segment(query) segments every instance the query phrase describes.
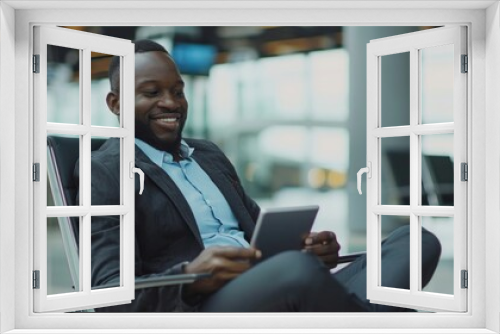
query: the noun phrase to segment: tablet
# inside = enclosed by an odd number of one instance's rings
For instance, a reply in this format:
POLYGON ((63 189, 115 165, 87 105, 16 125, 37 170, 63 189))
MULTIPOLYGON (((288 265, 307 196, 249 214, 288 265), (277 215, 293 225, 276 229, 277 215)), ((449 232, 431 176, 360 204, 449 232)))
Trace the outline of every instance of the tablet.
POLYGON ((310 232, 320 206, 304 206, 302 207, 279 208, 267 209, 262 209, 257 221, 256 227, 251 240, 251 246, 262 251, 262 257, 260 260, 264 260, 281 252, 289 250, 301 250, 303 247, 303 241, 310 232))

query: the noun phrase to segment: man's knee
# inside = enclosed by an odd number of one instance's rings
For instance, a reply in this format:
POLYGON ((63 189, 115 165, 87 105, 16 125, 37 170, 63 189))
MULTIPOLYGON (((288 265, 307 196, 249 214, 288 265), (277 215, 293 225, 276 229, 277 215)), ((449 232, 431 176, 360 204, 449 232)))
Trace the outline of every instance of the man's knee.
POLYGON ((410 225, 406 225, 399 227, 392 232, 389 236, 389 238, 400 239, 405 239, 409 240, 410 236, 410 225))
MULTIPOLYGON (((439 258, 441 251, 441 244, 438 238, 431 232, 424 228, 422 228, 421 238, 422 252, 424 257, 435 258, 439 258)), ((385 241, 387 243, 403 243, 409 245, 410 235, 410 225, 405 225, 394 230, 388 237, 385 241)))
POLYGON ((437 236, 424 228, 422 228, 422 232, 421 236, 422 242, 422 264, 436 265, 440 257, 441 253, 441 244, 437 236))

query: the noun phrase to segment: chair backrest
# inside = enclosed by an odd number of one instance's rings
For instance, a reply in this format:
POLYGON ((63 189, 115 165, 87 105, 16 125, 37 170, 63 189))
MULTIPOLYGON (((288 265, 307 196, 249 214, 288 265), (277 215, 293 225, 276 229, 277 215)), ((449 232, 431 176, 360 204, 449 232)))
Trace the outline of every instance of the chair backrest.
MULTIPOLYGON (((47 162, 48 182, 55 206, 71 206, 76 205, 76 198, 78 190, 78 186, 74 181, 73 177, 75 165, 79 158, 80 146, 80 142, 78 138, 74 137, 67 137, 51 135, 47 137, 47 162)), ((58 222, 69 268, 74 287, 79 286, 79 253, 78 248, 79 240, 79 222, 66 217, 59 217, 58 222)), ((106 140, 103 138, 93 138, 91 142, 91 150, 98 150, 106 140)))
MULTIPOLYGON (((78 186, 74 183, 73 176, 75 165, 79 157, 80 147, 80 143, 79 139, 74 137, 48 136, 47 139, 49 164, 50 162, 54 167, 57 179, 55 180, 60 187, 59 189, 62 193, 61 203, 56 203, 56 205, 75 205, 78 186)), ((93 151, 99 149, 106 140, 103 138, 93 138, 91 141, 91 150, 93 151)))

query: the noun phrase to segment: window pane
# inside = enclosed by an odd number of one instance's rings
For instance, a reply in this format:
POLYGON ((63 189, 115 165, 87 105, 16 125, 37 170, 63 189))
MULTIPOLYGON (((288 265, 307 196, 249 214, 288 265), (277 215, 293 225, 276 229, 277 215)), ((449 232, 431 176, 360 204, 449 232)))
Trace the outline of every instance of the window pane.
MULTIPOLYGON (((119 116, 111 112, 108 107, 106 101, 106 96, 111 90, 110 81, 108 76, 109 72, 108 70, 113 56, 106 54, 91 52, 91 124, 94 126, 101 126, 118 127, 120 124, 119 116)), ((115 73, 113 83, 113 88, 116 92, 119 88, 119 80, 120 66, 119 57, 114 61, 118 60, 116 69, 112 71, 115 73)))
POLYGON ((80 50, 51 45, 47 45, 47 122, 75 124, 80 124, 80 50))
POLYGON ((442 134, 440 135, 429 135, 421 136, 422 154, 422 205, 427 205, 454 206, 454 169, 453 146, 453 134, 442 134))
POLYGON ((48 135, 47 158, 47 206, 72 206, 79 205, 79 198, 78 193, 79 185, 74 182, 74 171, 76 163, 80 157, 80 136, 64 135, 48 135))
POLYGON ((388 138, 381 138, 381 198, 380 203, 383 205, 409 205, 410 201, 410 137, 392 137, 388 138))
MULTIPOLYGON (((408 245, 398 245, 398 259, 391 258, 389 259, 383 251, 381 255, 381 279, 380 286, 409 290, 410 265, 410 245, 408 241, 408 245), (397 260, 398 267, 395 267, 395 260, 397 260)), ((383 240, 393 232, 399 228, 408 228, 410 224, 410 216, 380 216, 381 221, 380 232, 383 240)))
POLYGON ((383 56, 381 58, 381 70, 380 74, 381 86, 381 127, 409 125, 410 121, 410 52, 403 53, 383 56))
POLYGON ((78 248, 76 239, 78 234, 79 222, 79 217, 60 217, 56 218, 47 218, 47 291, 48 295, 80 291, 79 283, 79 265, 78 248))
POLYGON ((453 101, 454 73, 453 69, 454 63, 454 46, 451 44, 442 46, 428 48, 420 50, 421 86, 421 111, 422 123, 453 122, 453 101))
POLYGON ((92 153, 91 178, 92 190, 91 205, 122 205, 121 179, 122 181, 120 162, 122 161, 121 152, 122 140, 118 138, 92 137, 91 141, 92 153))
MULTIPOLYGON (((422 228, 434 234, 439 239, 441 246, 441 255, 435 272, 427 286, 423 287, 423 291, 449 294, 453 294, 454 278, 453 272, 454 268, 454 249, 453 245, 454 241, 454 223, 453 218, 445 217, 421 217, 421 222, 422 228)), ((421 254, 423 261, 425 258, 426 245, 422 243, 421 248, 423 253, 421 254)))
POLYGON ((120 258, 120 253, 121 235, 120 231, 121 223, 121 216, 93 216, 91 229, 92 233, 91 240, 92 282, 92 289, 99 289, 103 288, 116 287, 120 286, 120 277, 121 273, 120 258))

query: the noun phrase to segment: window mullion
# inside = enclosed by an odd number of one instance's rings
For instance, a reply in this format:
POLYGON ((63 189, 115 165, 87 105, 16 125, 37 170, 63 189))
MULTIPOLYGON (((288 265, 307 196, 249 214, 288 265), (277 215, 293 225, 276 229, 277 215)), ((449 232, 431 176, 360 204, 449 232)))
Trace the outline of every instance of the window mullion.
POLYGON ((410 51, 410 124, 411 131, 410 134, 410 291, 413 293, 418 291, 418 286, 420 274, 419 257, 420 252, 419 245, 419 218, 413 211, 419 203, 420 185, 420 177, 421 173, 419 151, 419 136, 415 133, 415 129, 418 125, 419 119, 419 50, 413 47, 410 51))
MULTIPOLYGON (((90 209, 91 203, 91 134, 90 130, 91 124, 91 52, 89 48, 82 49, 81 72, 81 116, 82 124, 87 130, 82 139, 82 149, 83 171, 81 179, 83 179, 83 205, 90 209)), ((91 241, 90 237, 91 231, 91 216, 90 210, 82 217, 80 248, 80 265, 82 266, 81 275, 81 282, 82 291, 86 293, 90 293, 91 287, 91 251, 90 247, 91 241)))
MULTIPOLYGON (((122 150, 123 163, 121 164, 122 192, 121 204, 126 208, 128 213, 121 216, 121 256, 120 263, 122 275, 121 276, 121 285, 127 288, 131 299, 133 299, 135 294, 134 288, 135 268, 133 261, 125 261, 125 259, 134 259, 134 241, 135 243, 134 232, 135 227, 134 220, 135 183, 131 180, 130 169, 130 164, 135 162, 135 112, 134 108, 135 104, 135 98, 133 94, 121 94, 121 102, 120 106, 123 106, 123 113, 120 123, 122 129, 128 133, 122 140, 122 150)), ((121 78, 121 83, 124 91, 133 92, 135 80, 135 68, 134 53, 131 55, 122 56, 120 60, 121 78)))

